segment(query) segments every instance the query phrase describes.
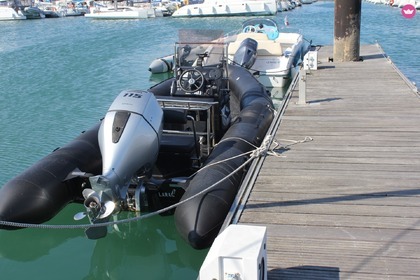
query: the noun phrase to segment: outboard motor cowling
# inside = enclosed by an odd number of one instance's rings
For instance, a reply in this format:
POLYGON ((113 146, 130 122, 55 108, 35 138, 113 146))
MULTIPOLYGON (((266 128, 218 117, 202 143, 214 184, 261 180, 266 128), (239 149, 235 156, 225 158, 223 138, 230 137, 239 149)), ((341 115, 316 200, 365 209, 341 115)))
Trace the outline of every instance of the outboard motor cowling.
POLYGON ((257 57, 257 51, 258 43, 256 40, 249 38, 245 38, 241 43, 239 47, 235 53, 233 60, 236 65, 239 65, 246 68, 246 69, 250 69, 253 65, 254 64, 257 57))
MULTIPOLYGON (((74 218, 78 220, 88 216, 91 223, 96 224, 107 222, 112 214, 120 211, 126 200, 128 190, 131 180, 134 176, 147 175, 157 159, 159 150, 163 126, 163 112, 154 95, 148 91, 129 90, 121 92, 111 105, 102 122, 98 132, 98 143, 102 158, 102 174, 89 178, 91 188, 84 189, 82 194, 85 199, 84 204, 86 212, 77 213, 74 218)), ((107 234, 106 226, 88 228, 85 232, 89 239, 97 239, 103 237, 107 234)))
MULTIPOLYGON (((162 131, 163 117, 163 112, 155 97, 151 92, 145 91, 122 91, 111 105, 103 121, 98 133, 98 139, 103 161, 103 169, 100 181, 104 182, 112 190, 112 194, 107 189, 107 195, 114 199, 124 199, 127 191, 130 180, 135 173, 142 173, 146 174, 152 167, 156 160, 158 155, 162 131)), ((95 186, 91 187, 95 190, 95 186)))

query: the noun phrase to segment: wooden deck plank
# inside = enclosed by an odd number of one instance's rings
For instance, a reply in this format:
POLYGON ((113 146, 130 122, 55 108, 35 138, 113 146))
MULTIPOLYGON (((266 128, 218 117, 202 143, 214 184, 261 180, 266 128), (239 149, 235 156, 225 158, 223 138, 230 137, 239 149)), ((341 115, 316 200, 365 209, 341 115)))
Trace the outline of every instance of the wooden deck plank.
MULTIPOLYGON (((246 221, 245 217, 253 214, 262 215, 262 212, 253 212, 253 209, 264 207, 269 208, 263 213, 268 215, 268 217, 262 217, 262 219, 268 218, 275 221, 275 217, 269 217, 269 215, 277 214, 279 215, 278 219, 283 221, 283 217, 289 219, 288 214, 295 220, 300 219, 295 215, 304 215, 313 214, 324 215, 329 218, 348 216, 364 219, 363 222, 366 222, 365 218, 369 219, 373 217, 388 217, 387 222, 393 219, 404 218, 402 219, 408 218, 414 222, 416 221, 412 219, 416 219, 420 218, 420 213, 417 213, 418 207, 407 206, 397 203, 389 202, 385 205, 371 205, 369 200, 356 204, 351 201, 345 204, 343 203, 331 203, 327 204, 323 203, 312 203, 304 205, 305 201, 304 200, 293 202, 293 200, 286 200, 282 203, 261 202, 253 201, 249 203, 248 211, 247 211, 242 218, 242 222, 246 221), (393 207, 389 206, 397 206, 401 205, 399 213, 395 213, 393 207)), ((252 220, 251 216, 248 220, 252 220)), ((372 222, 371 226, 375 226, 372 222)), ((302 218, 308 218, 303 216, 302 216, 302 218)))
POLYGON ((329 226, 345 228, 351 228, 355 227, 362 228, 377 228, 398 229, 402 227, 409 229, 418 230, 420 229, 420 225, 416 223, 419 219, 418 217, 409 218, 405 217, 395 217, 385 216, 386 219, 382 216, 352 215, 347 215, 340 213, 335 214, 335 210, 332 210, 334 214, 324 214, 313 212, 304 213, 280 212, 275 213, 271 212, 251 211, 247 211, 242 217, 242 222, 257 220, 261 223, 268 224, 279 221, 292 225, 321 226, 329 226))
POLYGON ((364 62, 328 63, 327 58, 332 56, 332 46, 321 47, 318 52, 319 68, 307 74, 306 94, 308 104, 298 105, 298 90, 294 91, 275 136, 279 146, 274 150, 278 156, 267 156, 238 223, 267 226, 268 279, 418 279, 420 272, 420 172, 420 98, 400 76, 389 60, 384 57, 377 45, 365 45, 360 47, 364 62), (301 141, 310 136, 312 141, 301 141))

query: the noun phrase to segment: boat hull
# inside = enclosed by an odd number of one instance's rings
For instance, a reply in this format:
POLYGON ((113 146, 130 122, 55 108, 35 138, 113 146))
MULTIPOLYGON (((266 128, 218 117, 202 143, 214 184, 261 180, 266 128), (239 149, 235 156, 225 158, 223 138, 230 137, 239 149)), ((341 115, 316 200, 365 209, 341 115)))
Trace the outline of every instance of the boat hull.
POLYGON ((27 19, 25 15, 24 16, 20 10, 16 11, 16 10, 10 7, 0 7, 0 21, 16 20, 20 20, 27 19))
POLYGON ((257 53, 255 61, 248 71, 252 72, 263 85, 268 88, 282 88, 286 86, 290 80, 293 68, 297 66, 302 60, 303 55, 305 51, 304 46, 303 37, 300 33, 278 32, 278 27, 268 26, 258 30, 258 24, 254 25, 257 21, 268 22, 264 19, 251 19, 247 21, 250 25, 244 22, 245 27, 242 33, 237 34, 229 44, 228 48, 229 60, 234 61, 234 57, 241 47, 245 40, 253 39, 257 44, 257 53))
POLYGON ((175 11, 172 15, 172 17, 206 17, 229 16, 265 16, 274 15, 277 13, 277 9, 276 2, 271 0, 261 0, 257 1, 205 1, 204 3, 198 4, 186 5, 175 11))
MULTIPOLYGON (((99 123, 91 129, 83 133, 78 137, 67 145, 54 151, 6 183, 0 190, 0 220, 3 221, 39 224, 48 221, 70 202, 73 202, 81 199, 82 186, 84 181, 81 177, 68 178, 74 170, 79 170, 94 174, 100 174, 102 167, 102 159, 98 144, 98 136, 99 123)), ((16 229, 16 227, 9 227, 0 225, 0 228, 7 229, 16 229)))
MULTIPOLYGON (((109 8, 104 10, 98 9, 100 10, 95 10, 88 14, 85 14, 85 17, 95 19, 142 19, 153 18, 157 16, 156 12, 154 8, 144 8, 124 7, 119 7, 116 11, 115 8, 109 8)), ((160 16, 162 16, 161 14, 160 12, 160 16)))
POLYGON ((274 116, 273 104, 264 87, 244 68, 232 65, 229 69, 229 80, 233 95, 231 98, 236 98, 239 102, 241 111, 237 112, 236 120, 223 137, 204 164, 205 168, 194 177, 181 200, 186 200, 204 191, 212 185, 217 184, 214 188, 178 206, 175 212, 175 218, 176 226, 181 236, 193 247, 197 249, 209 248, 216 237, 228 213, 245 174, 245 167, 229 176, 244 163, 246 157, 241 155, 254 149, 254 146, 259 146, 262 142, 274 116))
POLYGON ((87 14, 84 16, 88 18, 99 19, 145 19, 149 18, 147 12, 142 13, 140 12, 115 12, 117 13, 109 12, 105 12, 101 13, 97 13, 87 14))
POLYGON ((167 56, 155 59, 150 65, 148 69, 152 74, 165 73, 173 70, 174 65, 173 56, 174 55, 169 55, 167 56))

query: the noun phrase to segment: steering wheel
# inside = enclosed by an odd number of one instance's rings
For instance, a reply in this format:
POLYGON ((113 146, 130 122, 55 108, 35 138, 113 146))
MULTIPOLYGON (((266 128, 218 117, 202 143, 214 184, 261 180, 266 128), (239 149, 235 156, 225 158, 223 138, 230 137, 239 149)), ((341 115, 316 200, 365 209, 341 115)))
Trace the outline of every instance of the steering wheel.
POLYGON ((203 74, 199 71, 195 69, 188 69, 190 70, 186 70, 180 75, 179 80, 179 85, 183 91, 191 93, 198 91, 203 87, 204 83, 204 78, 203 74))
POLYGON ((256 30, 255 26, 249 25, 247 26, 243 29, 244 34, 245 33, 253 33, 257 32, 257 28, 256 30))

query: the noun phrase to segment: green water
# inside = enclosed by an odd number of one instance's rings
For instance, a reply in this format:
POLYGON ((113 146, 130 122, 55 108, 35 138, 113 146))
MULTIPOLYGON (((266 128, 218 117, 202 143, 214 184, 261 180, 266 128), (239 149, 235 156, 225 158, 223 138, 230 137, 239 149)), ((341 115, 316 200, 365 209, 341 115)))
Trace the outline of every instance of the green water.
MULTIPOLYGON (((172 217, 157 217, 138 222, 124 225, 111 229, 106 238, 95 241, 85 238, 83 230, 63 230, 29 229, 14 231, 0 231, 1 248, 0 253, 1 260, 0 267, 3 279, 194 279, 207 251, 194 251, 176 234, 172 217)), ((76 207, 69 207, 50 223, 68 223, 72 218, 72 214, 80 210, 76 207)))
MULTIPOLYGON (((81 17, 11 22, 0 22, 0 114, 2 125, 0 143, 0 186, 57 147, 62 146, 93 125, 102 117, 117 94, 124 89, 146 89, 165 76, 150 76, 147 69, 152 59, 170 54, 180 29, 221 29, 228 32, 238 28, 245 17, 231 18, 184 19, 160 18, 144 20, 96 21, 81 17)), ((0 279, 73 279, 196 279, 207 250, 197 251, 189 247, 178 235, 171 216, 157 217, 114 228, 107 237, 96 241, 86 239, 82 230, 63 230, 29 229, 13 231, 0 231, 0 279)), ((420 15, 411 20, 404 19, 398 10, 383 6, 363 3, 361 43, 373 43, 378 40, 400 69, 412 80, 420 84, 420 56, 418 46, 420 42, 420 15), (386 28, 387 36, 382 36, 386 28)), ((290 27, 301 29, 305 37, 320 45, 333 43, 333 2, 319 1, 287 13, 290 27)), ((81 205, 69 205, 49 224, 72 224, 74 214, 82 210, 81 205)), ((282 23, 285 14, 280 12, 275 18, 282 23)))

